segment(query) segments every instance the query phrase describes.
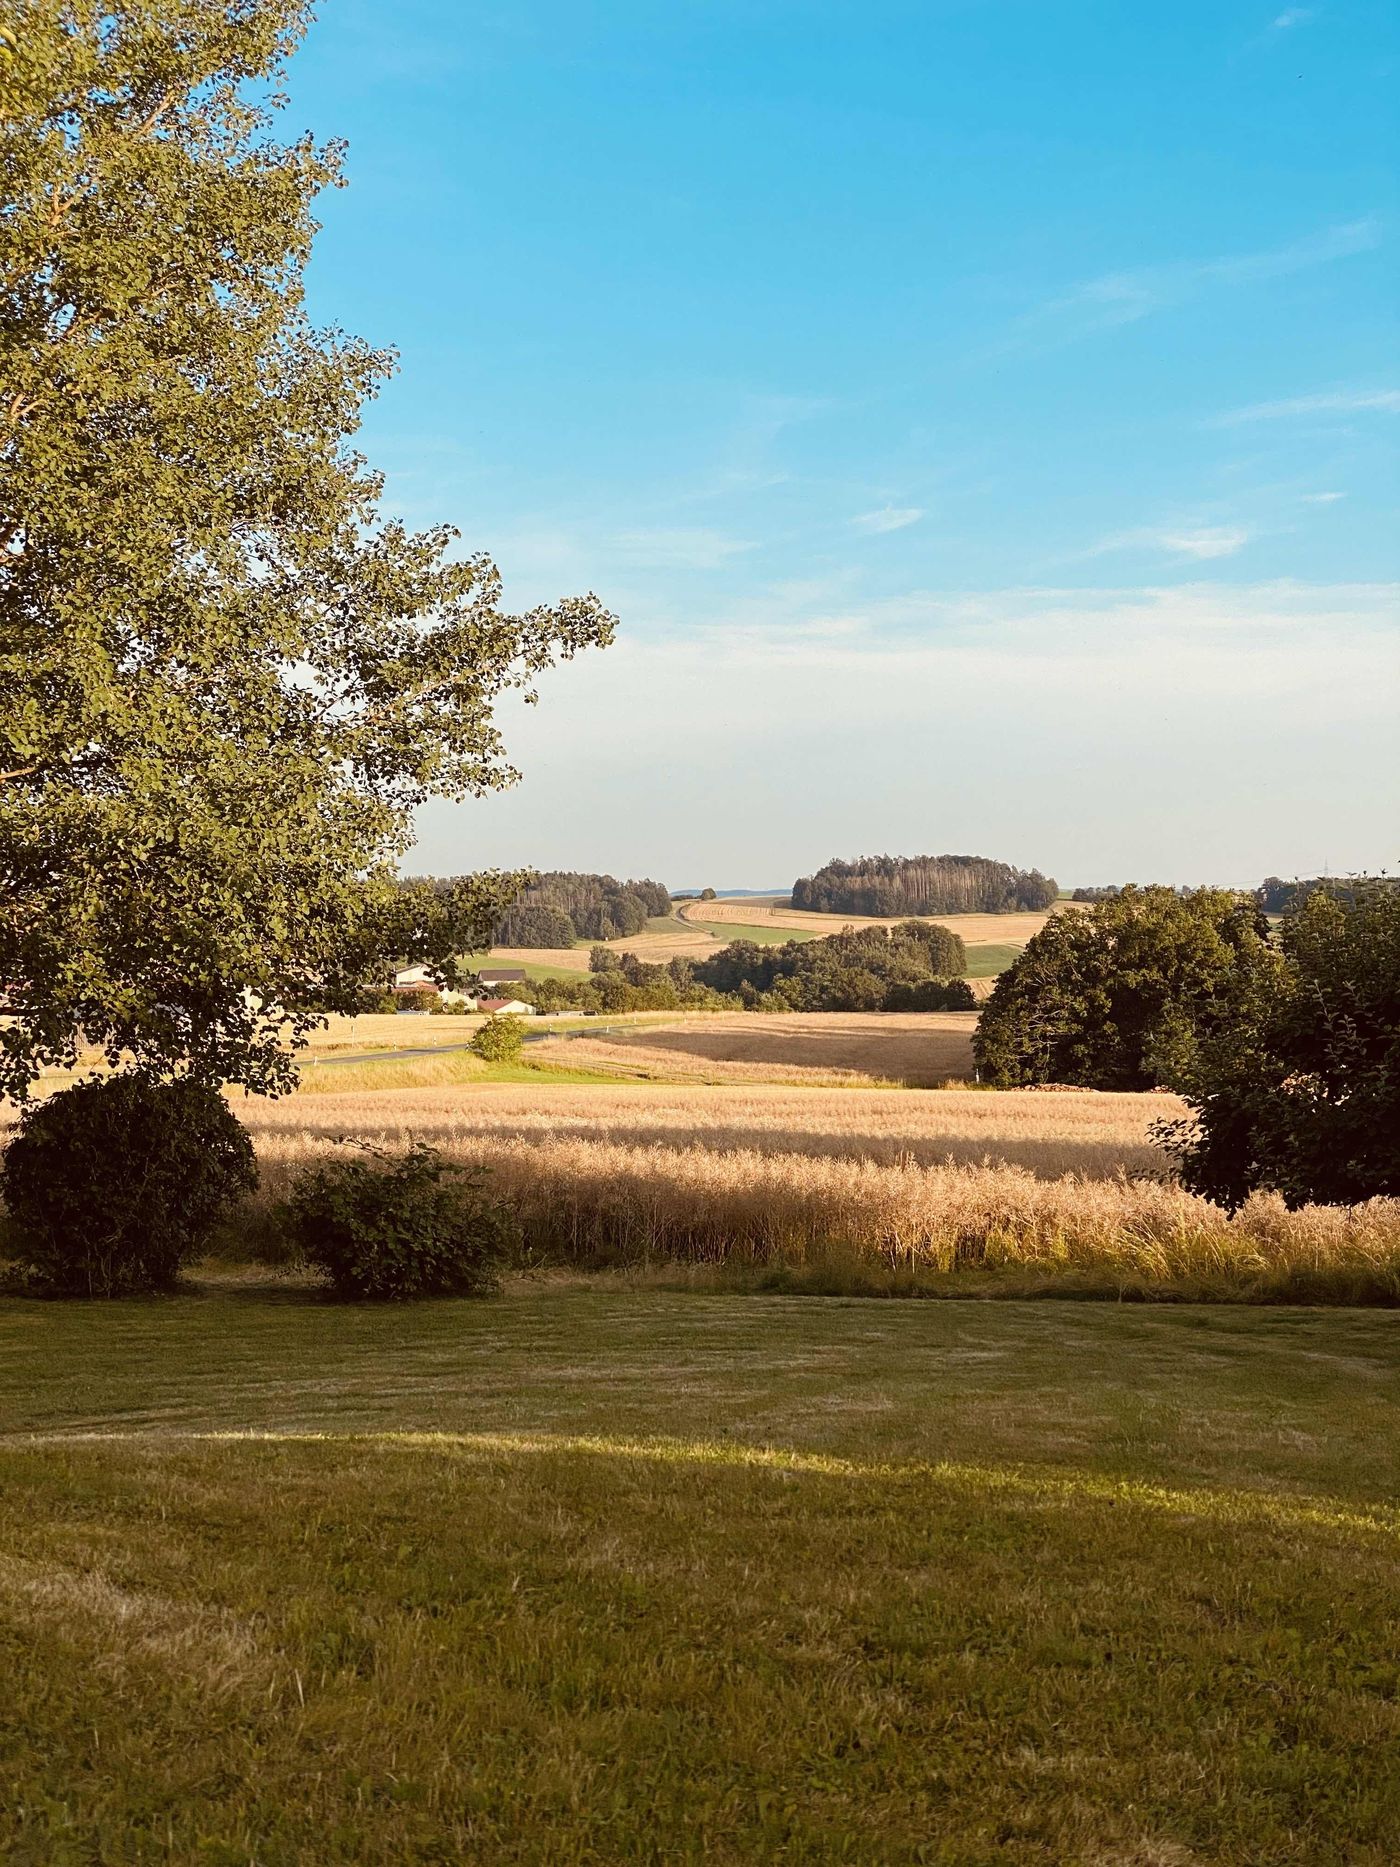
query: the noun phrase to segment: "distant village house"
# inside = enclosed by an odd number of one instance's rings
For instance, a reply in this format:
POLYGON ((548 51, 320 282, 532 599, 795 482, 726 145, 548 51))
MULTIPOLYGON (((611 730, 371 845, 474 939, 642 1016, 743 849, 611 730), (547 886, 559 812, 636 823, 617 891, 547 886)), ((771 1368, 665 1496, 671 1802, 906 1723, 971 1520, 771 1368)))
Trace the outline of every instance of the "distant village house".
POLYGON ((484 969, 477 976, 485 989, 480 996, 439 987, 427 966, 417 965, 395 971, 393 991, 401 1010, 420 1008, 424 992, 435 992, 442 1003, 470 1012, 481 1012, 491 1015, 531 1015, 535 1008, 513 995, 501 996, 501 987, 524 983, 526 975, 522 969, 484 969))

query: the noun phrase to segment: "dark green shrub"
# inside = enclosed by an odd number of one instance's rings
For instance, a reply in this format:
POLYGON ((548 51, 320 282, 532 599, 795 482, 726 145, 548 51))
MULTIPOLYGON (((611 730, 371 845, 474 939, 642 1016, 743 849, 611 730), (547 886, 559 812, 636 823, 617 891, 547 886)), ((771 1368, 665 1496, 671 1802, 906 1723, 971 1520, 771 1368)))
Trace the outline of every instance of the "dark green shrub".
POLYGON ((1385 881, 1360 879, 1337 887, 1313 886, 1283 924, 1277 948, 1260 945, 1244 955, 1230 994, 1229 1012, 1188 1055, 1177 1083, 1191 1108, 1191 1119, 1159 1129, 1159 1137, 1179 1156, 1183 1180, 1190 1190, 1235 1209, 1257 1189, 1276 1190, 1291 1209, 1309 1203, 1350 1204, 1376 1197, 1400 1197, 1400 893, 1385 881))
POLYGON ((416 1143, 400 1156, 366 1146, 354 1157, 336 1159, 303 1173, 279 1212, 287 1237, 308 1263, 325 1274, 337 1294, 348 1299, 401 1300, 437 1295, 486 1296, 498 1287, 500 1266, 519 1249, 519 1226, 508 1208, 484 1195, 482 1176, 453 1166, 427 1143, 416 1143))
POLYGON ((469 1048, 479 1057, 488 1062, 512 1062, 518 1060, 522 1052, 524 1039, 524 1025, 519 1015, 492 1016, 472 1037, 469 1048))
POLYGON ((0 1166, 0 1193, 8 1212, 11 1249, 38 1286, 56 1293, 109 1297, 170 1288, 183 1265, 198 1256, 238 1200, 256 1187, 258 1177, 251 1140, 217 1090, 189 1080, 158 1084, 134 1073, 83 1082, 27 1109, 0 1166))

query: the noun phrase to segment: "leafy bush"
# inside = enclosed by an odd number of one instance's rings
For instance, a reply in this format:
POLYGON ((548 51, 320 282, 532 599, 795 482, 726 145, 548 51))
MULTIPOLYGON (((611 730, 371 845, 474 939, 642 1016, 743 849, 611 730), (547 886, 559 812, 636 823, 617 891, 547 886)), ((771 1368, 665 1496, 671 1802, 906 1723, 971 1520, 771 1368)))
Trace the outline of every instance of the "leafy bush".
POLYGON ((162 1084, 132 1073, 80 1083, 27 1110, 0 1166, 0 1193, 8 1210, 12 1248, 38 1285, 53 1292, 108 1297, 170 1288, 183 1265, 196 1257, 239 1198, 255 1189, 258 1177, 251 1140, 218 1091, 188 1079, 162 1084))
POLYGON ((516 1062, 522 1054, 524 1038, 524 1025, 522 1019, 515 1015, 492 1016, 475 1034, 468 1047, 479 1057, 488 1062, 516 1062))
POLYGON ((336 1159, 304 1172, 278 1213, 285 1233, 307 1263, 325 1273, 337 1295, 350 1299, 401 1300, 437 1295, 486 1296, 498 1287, 500 1266, 519 1249, 519 1226, 507 1207, 484 1196, 482 1177, 445 1163, 439 1151, 420 1141, 399 1156, 366 1145, 357 1157, 336 1159))

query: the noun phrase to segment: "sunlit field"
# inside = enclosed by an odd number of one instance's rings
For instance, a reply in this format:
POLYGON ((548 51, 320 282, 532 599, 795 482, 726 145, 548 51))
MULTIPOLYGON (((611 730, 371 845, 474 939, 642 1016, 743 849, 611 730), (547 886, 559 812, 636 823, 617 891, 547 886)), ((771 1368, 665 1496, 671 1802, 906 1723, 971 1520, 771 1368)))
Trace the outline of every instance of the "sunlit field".
POLYGON ((671 1078, 697 1076, 710 1080, 796 1080, 822 1076, 836 1080, 902 1082, 925 1086, 973 1076, 972 1042, 976 1013, 702 1014, 660 1025, 600 1037, 560 1039, 532 1047, 532 1056, 551 1061, 641 1067, 671 1078))
MULTIPOLYGON (((765 943, 830 936, 847 927, 895 926, 902 917, 887 918, 796 912, 786 907, 783 896, 679 902, 674 917, 652 921, 641 933, 605 943, 616 952, 634 952, 649 963, 664 963, 677 956, 697 960, 709 957, 733 940, 750 939, 765 943)), ((970 976, 987 977, 1003 969, 1050 917, 1049 913, 940 915, 933 918, 958 932, 967 946, 970 976)), ((490 955, 491 964, 567 972, 588 971, 589 942, 570 949, 496 948, 490 955)), ((1059 903, 1051 912, 1075 911, 1069 903, 1059 903)))
MULTIPOLYGON (((800 933, 828 935, 845 927, 893 927, 909 916, 882 917, 823 913, 795 910, 786 905, 786 896, 776 896, 682 903, 676 908, 679 919, 718 923, 737 922, 800 933)), ((992 941, 1022 946, 1056 913, 1079 911, 1072 903, 1062 902, 1046 912, 1017 912, 1002 914, 940 914, 928 917, 958 933, 969 946, 992 941)))
POLYGON ((227 1286, 189 1297, 103 1306, 0 1304, 0 1859, 22 1864, 256 1862, 261 1867, 385 1867, 389 1863, 943 1863, 956 1867, 1391 1867, 1399 1821, 1400 1318, 1387 1313, 771 1300, 521 1285, 499 1301, 350 1309, 227 1286))
POLYGON ((488 1166, 493 1187, 520 1212, 532 1258, 542 1264, 682 1268, 687 1274, 792 1288, 994 1294, 1053 1291, 1091 1295, 1388 1302, 1400 1301, 1400 1201, 1289 1213, 1275 1196, 1257 1196, 1235 1217, 1177 1187, 1151 1135, 1154 1122, 1183 1112, 1172 1096, 745 1086, 558 1085, 543 1080, 239 1103, 256 1139, 269 1202, 299 1168, 350 1135, 396 1145, 421 1136, 464 1162, 488 1166))

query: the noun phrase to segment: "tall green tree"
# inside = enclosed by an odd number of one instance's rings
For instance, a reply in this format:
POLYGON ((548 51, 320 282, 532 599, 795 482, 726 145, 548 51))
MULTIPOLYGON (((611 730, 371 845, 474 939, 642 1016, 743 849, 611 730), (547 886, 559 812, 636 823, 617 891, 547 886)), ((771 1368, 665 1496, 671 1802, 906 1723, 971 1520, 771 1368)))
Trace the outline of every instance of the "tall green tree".
POLYGON ((1249 951, 1232 984, 1230 1012, 1191 1054, 1178 1082, 1192 1109, 1192 1119, 1165 1129, 1163 1136, 1180 1156, 1183 1181, 1193 1190, 1234 1208, 1258 1188, 1278 1191, 1291 1208, 1310 1203, 1348 1204, 1378 1196, 1400 1197, 1400 891, 1381 881, 1312 888, 1280 929, 1278 948, 1249 951))
POLYGON ((278 75, 310 19, 302 0, 0 0, 10 38, 0 121, 0 981, 11 1017, 0 1021, 0 1093, 21 1098, 42 1065, 72 1062, 81 1036, 156 1073, 188 1072, 273 1089, 289 1079, 282 1040, 305 1031, 315 1006, 349 1005, 374 959, 393 951, 440 962, 482 944, 522 880, 489 877, 444 893, 394 883, 413 808, 429 797, 478 795, 512 781, 491 705, 559 658, 609 640, 613 621, 592 595, 511 615, 488 557, 456 555, 449 527, 415 533, 379 512, 382 482, 351 445, 363 406, 392 368, 392 355, 308 322, 301 291, 319 191, 341 182, 341 147, 275 137, 278 75))
POLYGON ((1268 926, 1252 903, 1226 890, 1200 890, 1185 898, 1166 887, 1129 887, 1081 912, 1065 912, 1052 917, 998 980, 982 1012, 973 1046, 982 1079, 1001 1086, 1059 1082, 1110 1090, 1138 1091, 1178 1077, 1199 1038, 1229 1014, 1231 982, 1242 955, 1263 949, 1268 926))

